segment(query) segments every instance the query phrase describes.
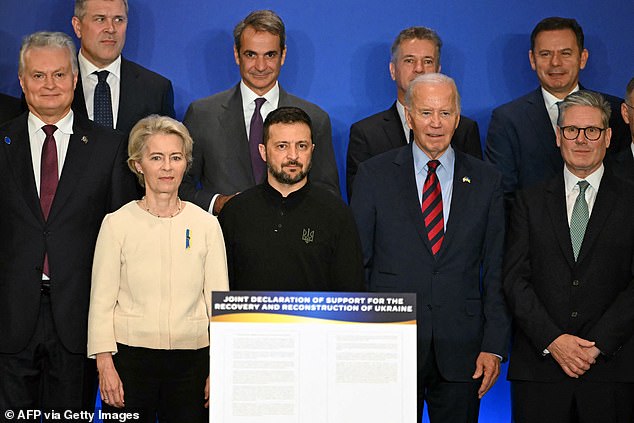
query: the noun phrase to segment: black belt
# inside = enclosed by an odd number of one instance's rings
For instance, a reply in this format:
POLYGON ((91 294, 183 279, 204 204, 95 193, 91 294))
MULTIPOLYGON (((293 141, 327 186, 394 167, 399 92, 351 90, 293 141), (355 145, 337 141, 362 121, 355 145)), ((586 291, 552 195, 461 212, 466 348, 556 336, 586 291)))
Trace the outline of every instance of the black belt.
POLYGON ((51 287, 50 280, 42 280, 41 282, 40 291, 41 295, 48 296, 50 295, 50 289, 51 287))

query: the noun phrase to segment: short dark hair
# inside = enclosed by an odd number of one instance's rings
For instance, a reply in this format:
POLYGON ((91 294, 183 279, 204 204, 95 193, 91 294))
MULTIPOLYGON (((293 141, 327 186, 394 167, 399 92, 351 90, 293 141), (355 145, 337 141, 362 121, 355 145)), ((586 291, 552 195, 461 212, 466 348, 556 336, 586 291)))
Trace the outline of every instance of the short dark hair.
POLYGON ((534 50, 535 46, 535 40, 538 34, 544 31, 564 30, 567 29, 571 30, 575 35, 580 54, 584 48, 584 36, 583 29, 576 20, 572 18, 552 17, 547 17, 542 20, 536 25, 531 34, 531 50, 534 50))
POLYGON ((442 41, 438 34, 432 29, 421 26, 413 26, 402 30, 397 36, 392 45, 391 50, 391 62, 396 63, 398 53, 400 49, 400 45, 403 41, 416 40, 430 40, 436 47, 438 55, 438 62, 440 62, 440 56, 442 44, 442 41))
POLYGON ((252 12, 235 26, 233 33, 235 46, 237 51, 240 52, 241 44, 241 36, 243 32, 247 27, 251 27, 258 31, 268 32, 279 37, 280 41, 280 51, 284 51, 285 47, 285 27, 282 20, 276 13, 271 10, 258 10, 252 12))
POLYGON ((303 123, 309 127, 311 134, 311 142, 312 140, 312 122, 308 114, 300 108, 296 107, 280 107, 269 113, 263 124, 263 144, 266 145, 269 137, 269 127, 275 124, 290 124, 303 123))

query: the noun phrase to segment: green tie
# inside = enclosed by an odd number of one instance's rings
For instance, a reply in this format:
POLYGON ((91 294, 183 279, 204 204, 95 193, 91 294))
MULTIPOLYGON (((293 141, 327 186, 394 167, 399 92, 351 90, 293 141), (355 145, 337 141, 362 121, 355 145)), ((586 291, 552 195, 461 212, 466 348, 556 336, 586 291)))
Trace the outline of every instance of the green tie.
POLYGON ((588 205, 585 198, 585 192, 589 185, 588 181, 581 180, 577 183, 580 191, 575 201, 570 222, 570 233, 575 261, 577 260, 584 236, 589 217, 589 212, 588 205))

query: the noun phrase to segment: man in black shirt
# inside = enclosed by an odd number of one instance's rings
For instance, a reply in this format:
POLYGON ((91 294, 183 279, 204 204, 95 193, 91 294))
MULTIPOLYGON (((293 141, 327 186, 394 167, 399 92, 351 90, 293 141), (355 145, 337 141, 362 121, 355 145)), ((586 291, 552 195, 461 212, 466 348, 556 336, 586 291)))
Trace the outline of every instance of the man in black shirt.
POLYGON ((270 113, 263 124, 263 144, 259 144, 259 151, 267 166, 267 178, 263 183, 245 191, 226 204, 219 216, 225 238, 231 290, 324 291, 365 291, 359 236, 352 214, 340 198, 323 188, 311 184, 308 179, 314 149, 310 117, 302 110, 295 107, 282 107, 270 113))

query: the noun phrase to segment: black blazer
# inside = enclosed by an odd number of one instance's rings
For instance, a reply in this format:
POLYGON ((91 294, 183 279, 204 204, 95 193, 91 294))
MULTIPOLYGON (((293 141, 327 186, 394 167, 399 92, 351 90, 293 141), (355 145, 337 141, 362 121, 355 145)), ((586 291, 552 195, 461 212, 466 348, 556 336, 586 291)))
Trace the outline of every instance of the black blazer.
MULTIPOLYGON (((350 135, 347 153, 347 164, 346 177, 348 198, 351 197, 354 179, 360 163, 374 156, 392 149, 403 146, 408 144, 397 109, 395 101, 390 108, 361 120, 353 124, 350 129, 350 135)), ((482 150, 478 126, 476 122, 466 117, 461 115, 459 124, 451 140, 451 144, 454 149, 471 155, 477 158, 482 159, 482 150)))
POLYGON ((417 294, 418 363, 420 368, 426 361, 433 338, 436 359, 441 375, 449 381, 470 382, 477 356, 481 352, 491 352, 506 358, 510 329, 510 318, 505 304, 501 280, 504 233, 503 200, 500 174, 491 165, 456 150, 451 208, 443 243, 437 257, 433 257, 426 233, 415 181, 412 146, 408 145, 379 155, 362 163, 356 176, 351 206, 360 234, 369 292, 412 292, 417 294))
POLYGON ((25 347, 34 332, 39 310, 42 267, 45 251, 48 252, 51 281, 51 304, 55 327, 64 346, 73 353, 86 353, 87 318, 94 245, 103 217, 135 197, 134 177, 125 164, 127 143, 122 135, 101 127, 79 116, 75 116, 73 129, 57 190, 48 219, 44 222, 34 177, 27 123, 28 112, 18 118, 0 127, 0 136, 3 141, 0 145, 0 195, 3 204, 0 222, 0 318, 0 353, 16 353, 25 347))
POLYGON ((563 173, 540 185, 519 193, 511 218, 504 265, 504 287, 507 299, 515 319, 515 332, 508 375, 509 379, 545 382, 558 381, 568 377, 552 357, 543 355, 543 350, 561 334, 568 333, 594 342, 602 352, 597 361, 580 379, 605 382, 634 382, 634 220, 631 215, 634 208, 634 185, 614 175, 610 169, 606 168, 598 191, 577 262, 574 260, 567 217, 563 173))
MULTIPOLYGON (((166 116, 175 117, 173 88, 171 82, 164 77, 122 57, 121 68, 120 95, 116 129, 120 131, 127 136, 132 128, 139 120, 152 114, 157 114, 166 116)), ((87 117, 87 113, 81 75, 79 75, 75 91, 75 95, 72 107, 75 113, 87 117)))

